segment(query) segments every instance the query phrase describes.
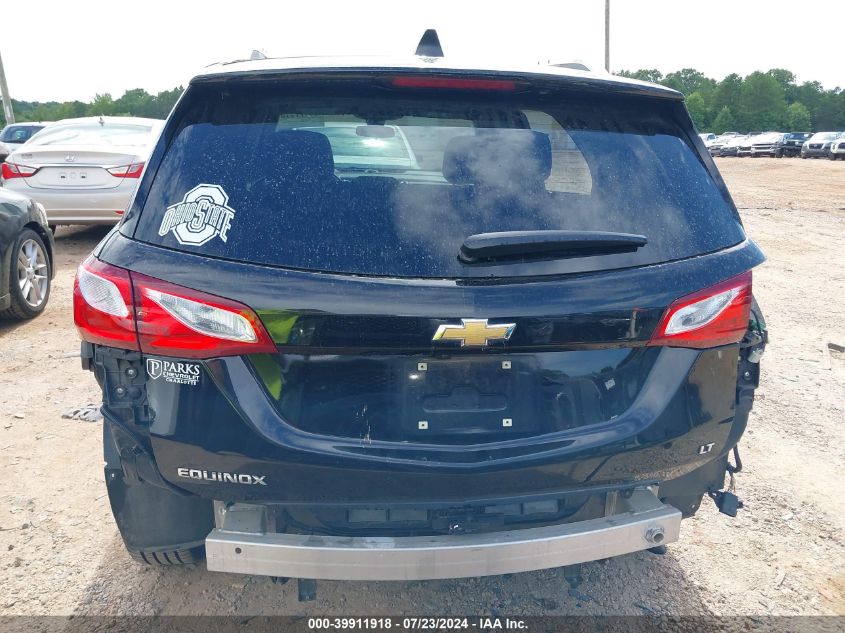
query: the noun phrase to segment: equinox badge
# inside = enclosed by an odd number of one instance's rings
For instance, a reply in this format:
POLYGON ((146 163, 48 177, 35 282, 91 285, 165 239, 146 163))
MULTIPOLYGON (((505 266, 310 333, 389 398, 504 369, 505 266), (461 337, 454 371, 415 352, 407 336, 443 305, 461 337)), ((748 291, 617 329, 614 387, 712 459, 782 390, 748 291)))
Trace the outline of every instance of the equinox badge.
POLYGON ((180 467, 176 469, 178 477, 222 483, 229 483, 249 485, 268 485, 264 480, 266 475, 262 476, 224 472, 210 471, 180 467))
POLYGON ((487 345, 492 341, 508 341, 515 327, 514 323, 488 325, 488 319, 461 319, 462 325, 440 325, 433 337, 432 341, 460 341, 460 346, 480 346, 487 345))

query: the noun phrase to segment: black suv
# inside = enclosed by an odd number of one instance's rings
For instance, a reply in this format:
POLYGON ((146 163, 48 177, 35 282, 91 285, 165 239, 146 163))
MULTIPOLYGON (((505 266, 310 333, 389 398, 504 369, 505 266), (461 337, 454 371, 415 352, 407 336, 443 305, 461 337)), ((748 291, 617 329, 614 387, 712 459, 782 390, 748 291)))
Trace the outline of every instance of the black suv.
POLYGON ((789 133, 784 135, 782 140, 778 145, 775 152, 775 156, 779 158, 784 156, 789 157, 796 157, 800 155, 802 146, 812 135, 811 133, 803 132, 801 133, 789 133))
POLYGON ((396 60, 295 59, 254 61, 217 66, 194 78, 172 114, 146 168, 131 210, 79 268, 73 299, 85 364, 103 388, 106 481, 117 525, 131 554, 147 563, 176 564, 207 554, 209 569, 305 579, 423 579, 497 574, 566 565, 661 546, 678 538, 680 519, 694 514, 706 494, 727 514, 736 514, 738 499, 722 487, 751 408, 766 332, 752 297, 751 270, 765 259, 745 232, 735 207, 677 92, 659 86, 568 68, 466 68, 430 53, 396 60))

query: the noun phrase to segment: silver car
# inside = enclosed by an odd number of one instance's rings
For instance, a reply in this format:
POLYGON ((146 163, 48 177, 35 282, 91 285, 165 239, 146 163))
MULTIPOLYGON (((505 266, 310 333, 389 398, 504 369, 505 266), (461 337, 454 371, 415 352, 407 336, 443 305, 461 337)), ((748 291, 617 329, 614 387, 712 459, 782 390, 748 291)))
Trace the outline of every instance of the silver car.
POLYGON ((131 201, 152 147, 160 132, 163 121, 152 119, 121 117, 87 117, 60 121, 48 126, 11 154, 2 165, 2 182, 5 187, 31 197, 43 205, 46 210, 50 226, 74 224, 110 224, 118 221, 131 201))

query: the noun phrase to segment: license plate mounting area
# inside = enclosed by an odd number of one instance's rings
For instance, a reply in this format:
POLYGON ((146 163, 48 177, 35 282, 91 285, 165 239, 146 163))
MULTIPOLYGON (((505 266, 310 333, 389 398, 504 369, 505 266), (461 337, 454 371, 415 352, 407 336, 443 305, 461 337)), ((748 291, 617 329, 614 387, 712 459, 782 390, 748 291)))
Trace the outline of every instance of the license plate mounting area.
POLYGON ((416 439, 459 436, 465 441, 475 436, 489 436, 494 434, 519 435, 536 431, 538 424, 537 405, 539 401, 539 370, 528 360, 496 355, 482 358, 422 358, 409 362, 403 377, 402 418, 403 431, 416 439))

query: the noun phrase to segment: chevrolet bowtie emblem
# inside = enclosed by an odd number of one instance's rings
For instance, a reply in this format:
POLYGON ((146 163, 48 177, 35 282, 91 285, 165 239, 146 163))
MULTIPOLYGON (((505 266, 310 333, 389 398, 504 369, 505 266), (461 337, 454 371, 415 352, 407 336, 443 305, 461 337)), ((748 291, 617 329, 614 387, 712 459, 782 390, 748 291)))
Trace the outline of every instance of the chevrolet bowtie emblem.
POLYGON ((461 325, 440 325, 433 337, 432 341, 460 341, 461 346, 481 346, 486 345, 493 341, 508 341, 515 327, 514 323, 488 325, 488 319, 461 319, 461 325))

